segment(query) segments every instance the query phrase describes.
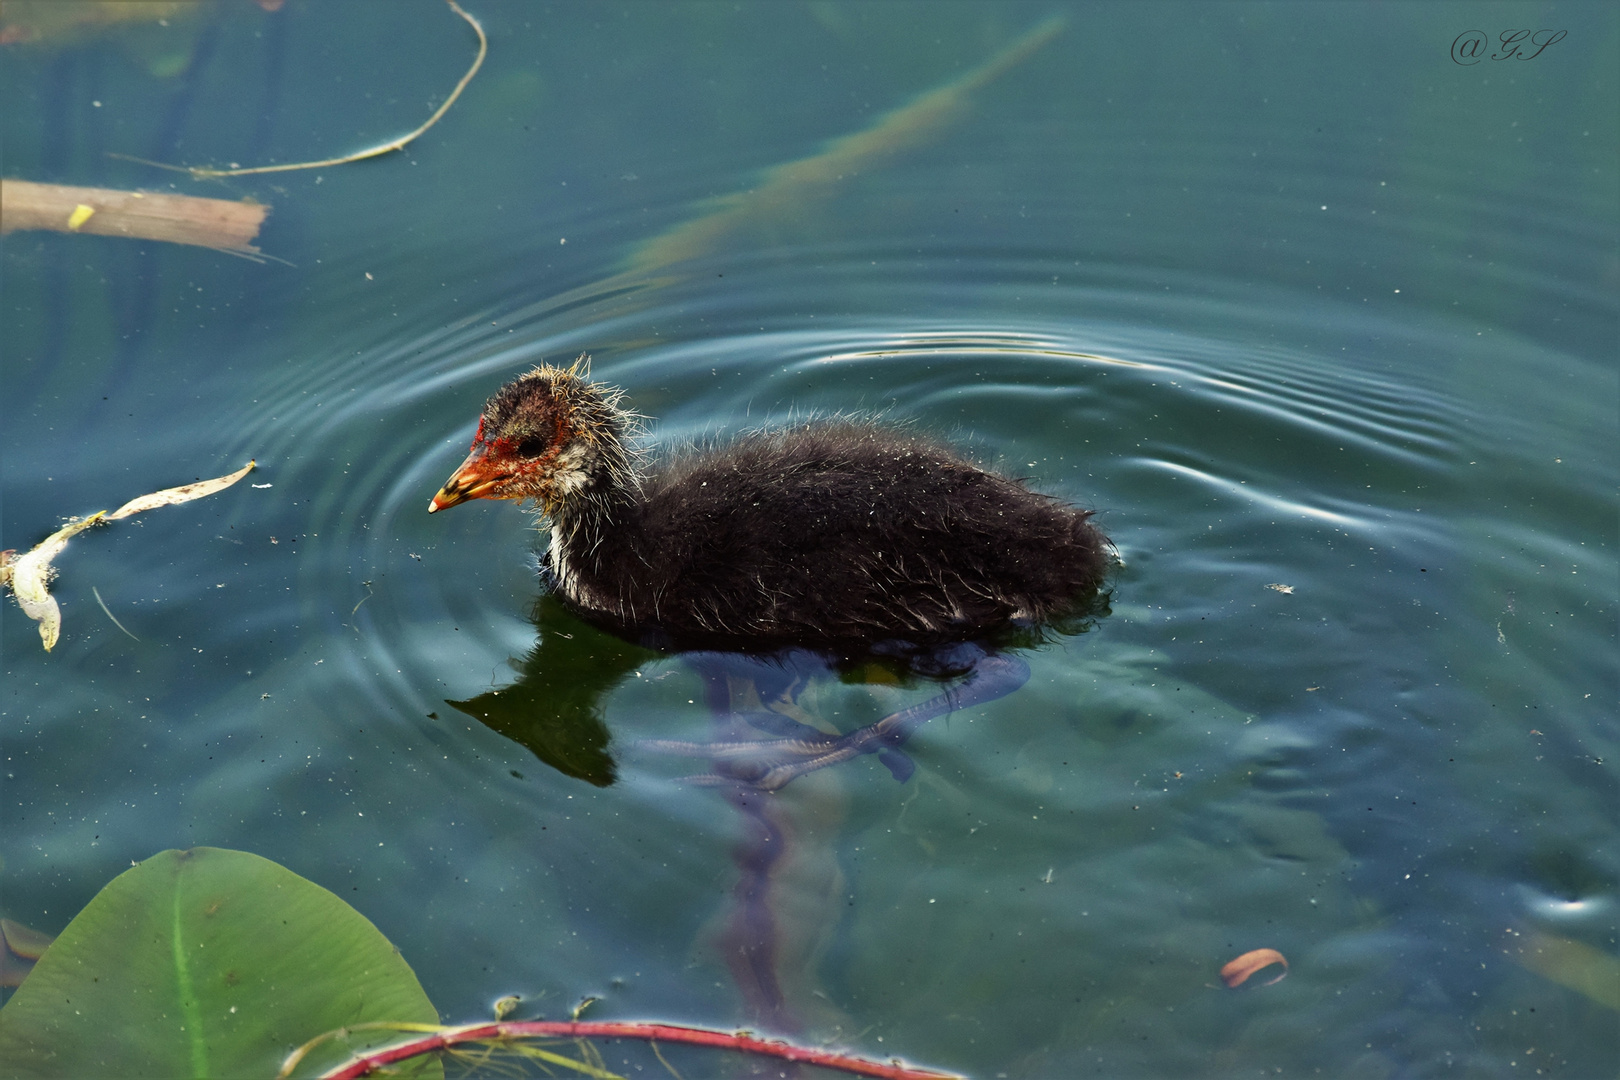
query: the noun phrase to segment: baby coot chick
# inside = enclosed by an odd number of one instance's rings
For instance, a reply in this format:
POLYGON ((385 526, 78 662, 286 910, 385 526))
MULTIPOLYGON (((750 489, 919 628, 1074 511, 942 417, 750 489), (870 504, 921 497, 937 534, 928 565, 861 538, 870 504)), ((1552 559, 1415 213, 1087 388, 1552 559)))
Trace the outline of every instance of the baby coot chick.
POLYGON ((722 447, 696 449, 645 469, 634 444, 636 417, 620 407, 621 391, 587 381, 582 359, 570 368, 540 366, 505 385, 486 403, 470 454, 431 501, 429 513, 475 498, 534 499, 551 528, 549 565, 558 593, 583 616, 627 637, 680 647, 822 645, 850 642, 963 640, 1018 623, 1043 622, 1094 595, 1106 572, 1108 540, 1090 522, 1091 513, 1031 491, 1016 480, 979 468, 939 443, 868 420, 832 419, 749 433, 722 447))

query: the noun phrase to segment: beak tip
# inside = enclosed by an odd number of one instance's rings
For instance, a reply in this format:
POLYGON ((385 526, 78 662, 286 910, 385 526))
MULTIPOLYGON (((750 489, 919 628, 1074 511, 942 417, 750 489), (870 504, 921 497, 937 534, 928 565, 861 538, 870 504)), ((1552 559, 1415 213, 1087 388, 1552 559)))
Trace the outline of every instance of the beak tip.
POLYGON ((494 467, 476 448, 474 453, 458 468, 432 498, 428 508, 428 513, 435 513, 474 499, 498 498, 511 498, 501 489, 504 482, 510 479, 511 474, 494 467))

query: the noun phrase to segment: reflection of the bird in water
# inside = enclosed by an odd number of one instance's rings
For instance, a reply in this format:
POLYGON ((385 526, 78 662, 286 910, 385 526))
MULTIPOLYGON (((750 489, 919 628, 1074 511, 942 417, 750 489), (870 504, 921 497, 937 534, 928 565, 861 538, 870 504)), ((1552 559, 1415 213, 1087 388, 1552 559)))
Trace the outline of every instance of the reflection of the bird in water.
POLYGON ((639 746, 650 751, 709 759, 711 772, 686 778, 692 783, 765 792, 776 791, 797 777, 868 753, 876 755, 898 782, 909 780, 916 766, 901 748, 912 732, 933 717, 1001 697, 1027 681, 1029 668, 1020 658, 999 654, 978 643, 961 643, 945 648, 874 653, 857 657, 832 655, 798 648, 765 655, 708 651, 685 654, 684 660, 701 676, 717 727, 715 740, 706 743, 668 740, 646 740, 639 746), (799 692, 820 678, 836 678, 847 683, 907 683, 919 680, 958 680, 942 692, 847 734, 827 731, 799 707, 799 692))
MULTIPOLYGON (((1034 646, 1051 633, 1079 633, 1106 612, 1107 595, 1054 627, 1017 629, 983 640, 921 646, 892 642, 833 652, 797 647, 768 652, 675 650, 702 681, 715 728, 712 741, 643 740, 635 746, 645 752, 709 759, 709 772, 685 778, 695 784, 769 793, 808 773, 867 754, 876 755, 898 782, 908 780, 916 766, 901 748, 912 733, 932 718, 997 699, 1019 688, 1029 677, 1028 665, 1010 651, 1034 646), (914 686, 944 685, 940 692, 851 732, 841 733, 799 705, 801 691, 825 679, 849 685, 914 686)), ((542 761, 566 775, 603 787, 615 782, 618 765, 609 750, 610 734, 602 717, 602 699, 630 673, 667 653, 627 642, 578 618, 554 593, 541 594, 532 613, 538 633, 535 646, 518 664, 519 677, 512 684, 451 705, 532 751, 542 761)))
MULTIPOLYGON (((804 980, 815 961, 817 928, 834 919, 844 887, 831 847, 842 816, 836 785, 783 798, 789 782, 865 754, 874 754, 898 781, 907 781, 917 768, 902 746, 927 720, 1012 693, 1029 677, 1028 665, 1014 653, 1052 636, 1082 632, 1107 611, 1106 593, 1086 608, 1053 626, 1008 631, 986 640, 919 647, 890 643, 835 653, 798 648, 759 653, 700 650, 676 652, 702 680, 714 735, 710 742, 647 740, 631 744, 636 751, 707 759, 708 771, 686 779, 716 789, 737 811, 745 828, 733 854, 738 876, 717 942, 755 1024, 782 1034, 799 1034, 814 1003, 783 988, 804 980), (938 690, 923 700, 845 734, 800 702, 809 689, 829 684, 938 690)), ((451 705, 528 748, 553 769, 599 786, 611 785, 618 775, 601 703, 627 676, 669 653, 634 645, 580 619, 549 591, 534 606, 537 643, 519 664, 515 683, 451 705)))
POLYGON ((627 675, 660 655, 594 628, 570 612, 553 592, 544 592, 532 612, 539 636, 534 647, 519 663, 517 681, 468 700, 447 702, 499 733, 531 750, 541 761, 564 774, 602 787, 614 783, 618 766, 608 751, 610 736, 602 716, 602 699, 627 675))

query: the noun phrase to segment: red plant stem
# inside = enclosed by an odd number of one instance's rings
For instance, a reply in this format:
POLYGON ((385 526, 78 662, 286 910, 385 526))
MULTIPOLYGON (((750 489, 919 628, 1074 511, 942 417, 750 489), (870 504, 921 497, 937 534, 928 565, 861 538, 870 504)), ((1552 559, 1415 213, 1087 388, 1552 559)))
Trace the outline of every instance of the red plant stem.
POLYGON ((320 1080, 357 1080, 393 1063, 464 1043, 540 1037, 583 1038, 627 1038, 705 1046, 763 1055, 888 1080, 945 1080, 950 1074, 912 1068, 896 1063, 886 1064, 748 1035, 674 1025, 640 1022, 523 1021, 491 1023, 446 1029, 351 1059, 347 1064, 323 1074, 320 1080))

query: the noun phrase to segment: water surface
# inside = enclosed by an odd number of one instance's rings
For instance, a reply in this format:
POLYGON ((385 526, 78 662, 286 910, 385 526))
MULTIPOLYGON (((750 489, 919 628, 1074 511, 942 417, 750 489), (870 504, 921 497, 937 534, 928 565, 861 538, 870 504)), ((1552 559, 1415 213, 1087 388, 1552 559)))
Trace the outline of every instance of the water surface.
MULTIPOLYGON (((772 804, 792 845, 769 885, 780 988, 799 1036, 981 1076, 1352 1075, 1608 1075, 1614 1059, 1617 920, 1615 368, 1619 21, 1606 5, 809 5, 481 4, 491 58, 461 102, 403 155, 322 171, 199 184, 104 156, 109 151, 187 163, 321 158, 412 127, 466 67, 471 35, 436 2, 255 5, 222 1, 189 17, 4 52, 6 175, 48 182, 153 187, 272 203, 261 265, 202 250, 36 232, 6 237, 2 539, 25 548, 74 514, 258 459, 255 485, 79 538, 58 564, 66 633, 51 655, 9 601, 4 610, 4 914, 54 932, 133 859, 200 843, 257 851, 343 895, 398 944, 447 1021, 474 1019, 507 992, 552 1018, 595 994, 594 1016, 760 1025, 724 953, 747 822, 719 792, 681 782, 693 766, 639 750, 643 739, 707 737, 701 680, 681 658, 628 653, 536 603, 542 538, 514 506, 481 502, 428 518, 425 504, 465 451, 482 399, 518 370, 590 352, 595 376, 624 387, 661 447, 815 412, 884 411, 1097 514, 1122 557, 1106 616, 1026 654, 1033 676, 1017 694, 931 723, 907 745, 918 771, 902 785, 869 756, 793 783, 772 804), (600 716, 613 783, 571 776, 454 705, 540 677, 600 716), (1453 63, 1451 41, 1477 23, 1492 34, 1530 20, 1570 33, 1532 61, 1453 63), (1221 989, 1220 965, 1262 946, 1289 957, 1289 978, 1265 988, 1221 989), (883 129, 884 116, 967 79, 940 117, 883 129), (1058 32, 977 84, 971 73, 1057 15, 1058 32), (791 162, 852 161, 851 172, 793 186, 791 162), (875 128, 888 140, 863 157, 838 140, 875 128), (1586 969, 1536 960, 1573 941, 1586 969)), ((844 731, 932 692, 867 676, 816 679, 800 703, 844 731)))

